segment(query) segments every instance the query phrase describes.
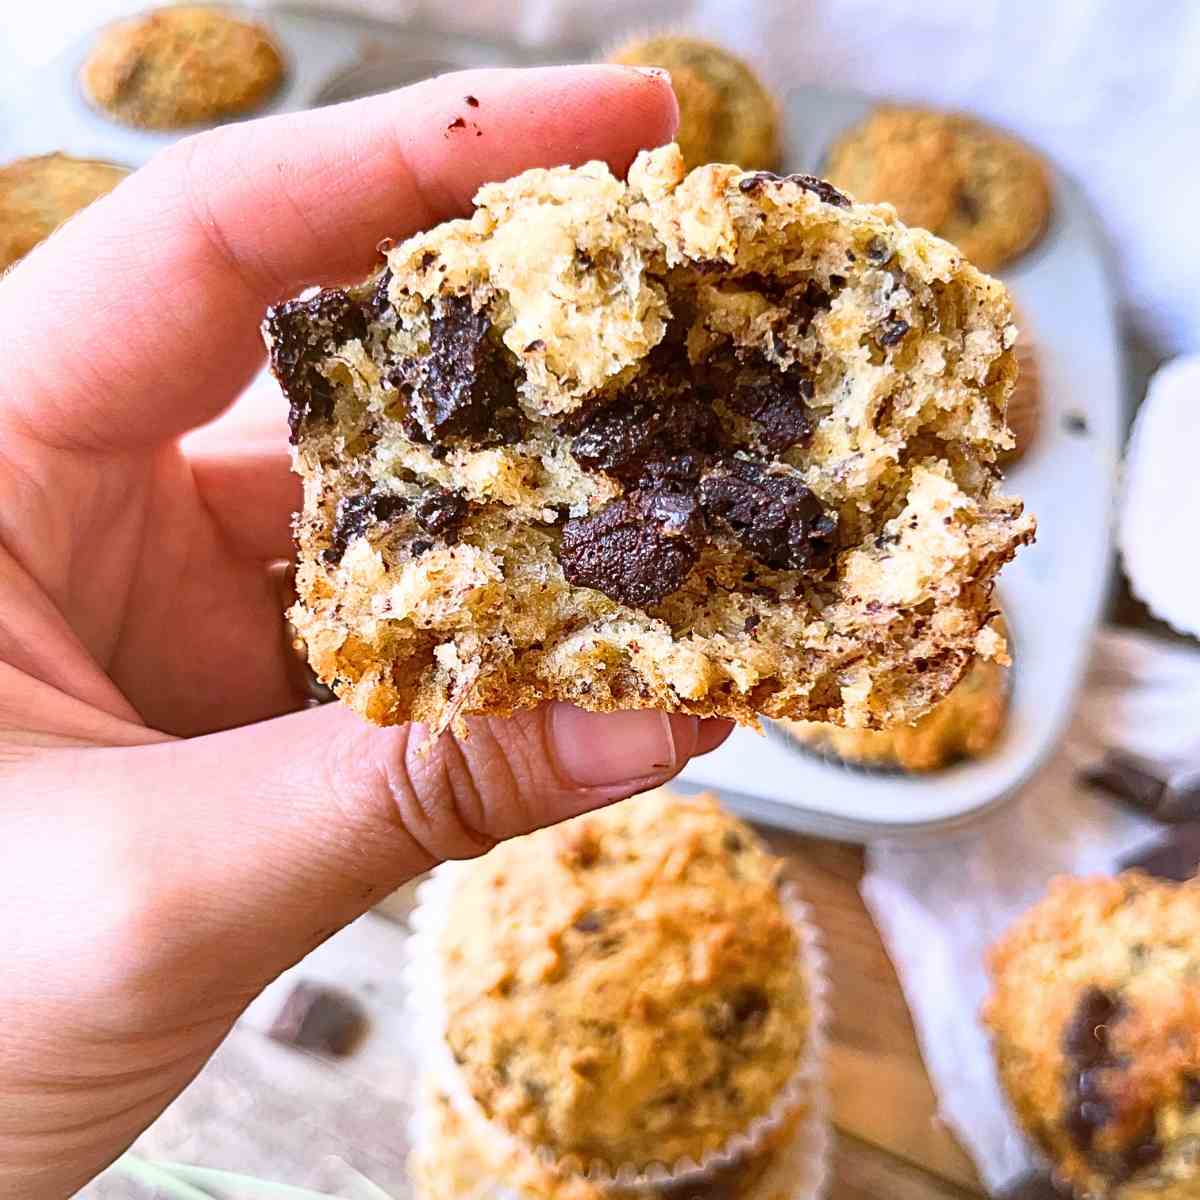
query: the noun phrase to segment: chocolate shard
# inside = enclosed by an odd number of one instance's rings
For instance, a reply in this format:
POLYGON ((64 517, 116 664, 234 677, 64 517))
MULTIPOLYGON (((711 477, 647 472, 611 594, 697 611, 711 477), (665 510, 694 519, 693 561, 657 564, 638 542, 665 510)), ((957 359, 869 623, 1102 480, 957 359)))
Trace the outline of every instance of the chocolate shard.
POLYGON ((1171 824, 1200 820, 1200 768, 1174 768, 1118 750, 1109 750, 1099 763, 1082 772, 1080 778, 1084 784, 1098 789, 1160 822, 1171 824))
POLYGON ((753 420, 761 427, 760 440, 765 449, 777 453, 809 440, 817 422, 808 405, 815 395, 812 380, 796 367, 781 370, 760 355, 740 371, 734 385, 725 398, 733 410, 753 420))
POLYGON ((704 475, 700 487, 700 501, 706 516, 727 526, 750 554, 769 566, 782 569, 822 570, 830 566, 836 546, 837 519, 794 474, 771 471, 766 463, 735 457, 724 460, 704 475))
POLYGON ((1179 882, 1185 882, 1200 874, 1200 821, 1174 827, 1168 838, 1147 849, 1124 857, 1119 864, 1122 870, 1135 869, 1161 879, 1179 882))
POLYGON ((661 381, 648 377, 636 379, 609 403, 584 415, 579 421, 571 445, 571 454, 585 468, 604 471, 627 482, 638 480, 647 464, 679 455, 715 449, 721 445, 720 425, 708 401, 692 390, 669 391, 661 381))
POLYGON ((452 296, 443 301, 441 313, 430 320, 429 351, 419 359, 400 362, 390 374, 393 383, 408 392, 412 412, 423 433, 420 439, 435 442, 458 438, 477 444, 495 439, 497 414, 504 413, 499 433, 502 440, 514 440, 512 425, 517 411, 515 358, 491 334, 491 322, 486 312, 473 310, 469 297, 452 296))
POLYGON ((1038 1172, 1025 1175, 999 1193, 997 1200, 1072 1200, 1073 1193, 1069 1190, 1060 1189, 1055 1183, 1051 1175, 1045 1172, 1038 1172))
POLYGON ((322 363, 349 340, 366 338, 366 321, 361 307, 345 290, 333 288, 324 290, 309 298, 292 300, 268 309, 264 324, 269 343, 269 358, 271 369, 289 403, 289 428, 293 445, 309 423, 329 420, 333 415, 334 396, 332 385, 320 368, 322 363))
POLYGON ((1102 1072, 1115 1065, 1109 1043, 1111 1025, 1121 1018, 1120 1000, 1102 988, 1092 986, 1081 995, 1071 1021, 1063 1033, 1063 1050, 1066 1060, 1068 1101, 1062 1125, 1077 1147, 1084 1153, 1090 1152, 1097 1133, 1114 1115, 1111 1103, 1104 1092, 1102 1072))
POLYGON ((345 992, 312 982, 302 981, 294 986, 269 1031, 272 1039, 291 1046, 334 1057, 344 1057, 352 1051, 367 1029, 366 1017, 357 1001, 345 992))
POLYGON ((333 563, 340 562, 350 542, 368 531, 374 525, 387 522, 404 512, 407 506, 406 501, 398 496, 376 490, 347 496, 339 500, 331 533, 331 544, 323 553, 325 561, 333 563))
POLYGON ((595 588, 618 602, 636 608, 656 604, 684 584, 704 542, 704 524, 695 498, 684 493, 639 491, 613 501, 592 515, 568 520, 563 527, 558 557, 566 579, 574 585, 595 588))

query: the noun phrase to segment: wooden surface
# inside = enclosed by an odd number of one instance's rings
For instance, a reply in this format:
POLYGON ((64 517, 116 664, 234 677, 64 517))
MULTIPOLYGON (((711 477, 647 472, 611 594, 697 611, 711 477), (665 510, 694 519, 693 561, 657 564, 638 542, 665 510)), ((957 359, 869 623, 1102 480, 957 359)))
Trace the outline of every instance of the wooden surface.
POLYGON ((921 1060, 909 1014, 895 974, 857 889, 864 865, 862 848, 763 830, 775 850, 787 858, 822 931, 829 958, 832 987, 832 1014, 829 1079, 837 1141, 829 1200, 955 1200, 985 1195, 969 1159, 936 1116, 936 1101, 921 1060))

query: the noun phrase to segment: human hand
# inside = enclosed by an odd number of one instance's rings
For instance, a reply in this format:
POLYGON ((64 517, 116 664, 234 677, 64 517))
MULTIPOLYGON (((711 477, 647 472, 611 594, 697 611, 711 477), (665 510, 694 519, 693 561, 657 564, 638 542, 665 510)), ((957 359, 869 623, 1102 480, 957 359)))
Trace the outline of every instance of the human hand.
POLYGON ((533 166, 604 158, 622 173, 637 150, 670 137, 676 112, 667 80, 620 67, 463 73, 351 105, 254 122, 184 140, 71 222, 0 281, 0 1000, 0 1196, 32 1200, 71 1193, 118 1155, 199 1070, 247 1003, 276 975, 406 879, 444 858, 471 856, 500 840, 654 786, 724 738, 725 724, 651 713, 599 715, 555 705, 505 721, 475 720, 468 741, 445 736, 427 756, 413 727, 372 728, 338 705, 306 710, 282 631, 282 601, 267 564, 291 555, 290 518, 300 499, 282 438, 185 454, 178 438, 222 411, 262 363, 259 323, 265 307, 312 283, 339 283, 367 272, 381 234, 399 237, 466 210, 477 185, 533 166), (480 138, 447 129, 470 93, 480 138))

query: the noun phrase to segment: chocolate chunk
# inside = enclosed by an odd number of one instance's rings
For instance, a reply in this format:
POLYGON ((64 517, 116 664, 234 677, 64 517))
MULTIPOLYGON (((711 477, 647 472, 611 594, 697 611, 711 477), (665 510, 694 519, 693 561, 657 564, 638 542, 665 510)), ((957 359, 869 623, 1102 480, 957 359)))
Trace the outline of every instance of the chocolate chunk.
POLYGON ((1176 827, 1166 841, 1158 843, 1150 849, 1123 858, 1119 864, 1122 869, 1134 869, 1143 871, 1157 878, 1179 882, 1186 882, 1200 873, 1200 822, 1194 822, 1176 827))
POLYGON ((578 932, 591 934, 599 932, 604 929, 606 922, 605 914, 595 911, 587 911, 575 920, 572 927, 578 932))
POLYGON ((1151 1127, 1145 1134, 1122 1151, 1120 1157, 1120 1172, 1114 1172, 1115 1177, 1127 1179, 1160 1161, 1164 1153, 1164 1148, 1151 1127))
POLYGON ((708 402, 693 391, 669 392, 661 379, 651 374, 635 380, 609 403, 582 416, 574 426, 577 430, 571 442, 571 453, 584 468, 605 471, 627 482, 637 480, 649 461, 665 459, 677 454, 718 447, 721 435, 719 423, 708 402))
POLYGON ((884 238, 878 235, 874 235, 867 244, 865 250, 868 260, 880 266, 890 260, 894 254, 894 249, 884 238))
POLYGON ((738 189, 745 194, 752 194, 760 190, 765 184, 779 181, 780 176, 772 172, 766 171, 760 171, 739 180, 738 189))
POLYGON ((480 101, 473 95, 469 94, 465 96, 465 102, 471 107, 479 107, 480 101))
POLYGON ((970 223, 978 223, 982 214, 978 201, 975 196, 965 189, 960 188, 957 192, 955 198, 955 205, 959 213, 970 223))
POLYGON ((736 989, 720 1002, 707 1008, 704 1014, 705 1027, 710 1036, 722 1042, 734 1042, 757 1029, 762 1025, 770 1006, 767 996, 759 987, 748 985, 736 989))
POLYGON ((1183 1103, 1191 1108, 1200 1107, 1200 1075, 1189 1075, 1184 1077, 1182 1097, 1183 1103))
POLYGON ((1115 1065, 1109 1044, 1110 1026, 1121 1016, 1120 1000, 1100 988, 1091 986, 1081 996, 1071 1021, 1063 1034, 1063 1047, 1067 1062, 1068 1079, 1066 1088, 1068 1102, 1062 1125, 1077 1147, 1085 1153, 1091 1150, 1096 1134, 1113 1116, 1112 1107, 1104 1092, 1101 1072, 1115 1065))
POLYGON ((469 504, 461 495, 440 489, 428 489, 416 502, 413 508, 413 514, 418 525, 426 532, 453 542, 469 511, 469 504))
POLYGON ((813 382, 798 368, 793 366, 786 371, 781 370, 761 356, 756 362, 741 372, 733 388, 726 396, 726 402, 737 412, 753 420, 762 427, 761 442, 767 450, 777 453, 810 438, 817 421, 806 405, 814 396, 813 382))
POLYGON ((730 1005, 733 1016, 738 1025, 744 1028, 756 1028, 762 1024, 770 1007, 769 999, 760 987, 753 986, 743 986, 735 991, 730 998, 730 1005))
MULTIPOLYGON (((803 189, 813 193, 823 202, 846 209, 852 205, 850 199, 826 181, 807 174, 796 173, 785 176, 786 180, 797 184, 803 189)), ((761 189, 765 184, 780 181, 780 177, 771 172, 761 171, 741 179, 737 186, 742 193, 751 194, 761 189)))
POLYGON ((705 474, 700 485, 700 503, 706 515, 727 525, 747 551, 766 564, 775 568, 822 570, 832 562, 837 528, 837 515, 827 512, 810 490, 793 475, 769 472, 766 464, 741 458, 729 458, 705 474))
POLYGON ((1083 782, 1104 792, 1165 824, 1182 824, 1200 819, 1200 772, 1194 768, 1175 768, 1117 750, 1109 750, 1099 764, 1086 769, 1081 776, 1083 782))
POLYGON ((366 1019, 356 1000, 348 994, 322 985, 302 981, 293 988, 270 1029, 269 1036, 275 1040, 295 1047, 341 1058, 351 1052, 366 1029, 366 1019))
POLYGON ((392 309, 392 305, 389 295, 389 287, 393 276, 390 267, 385 266, 378 277, 367 305, 370 316, 374 319, 382 317, 392 309))
POLYGON ((389 521, 405 511, 407 504, 403 498, 384 492, 374 490, 365 493, 343 497, 337 504, 331 538, 331 545, 322 553, 326 562, 335 563, 340 561, 351 541, 367 532, 373 525, 389 521))
POLYGON ((893 314, 881 323, 877 340, 880 346, 891 347, 899 343, 909 331, 911 325, 904 319, 893 314))
POLYGON ((492 432, 495 415, 504 412, 506 422, 518 410, 514 372, 515 360, 504 347, 490 336, 491 324, 486 312, 473 310, 469 298, 454 296, 443 301, 443 312, 430 321, 429 352, 421 358, 400 363, 390 374, 391 381, 401 389, 410 389, 410 407, 429 440, 440 441, 462 437, 479 443, 492 432))
POLYGON ((611 502, 594 514, 565 522, 558 557, 567 581, 577 586, 590 587, 629 607, 642 607, 657 603, 682 585, 696 560, 704 539, 704 529, 696 499, 684 494, 639 491, 611 502))
POLYGON ((334 401, 333 387, 319 369, 321 362, 351 339, 366 337, 366 325, 362 309, 343 289, 327 289, 310 298, 292 300, 268 309, 265 322, 270 344, 269 358, 272 371, 289 403, 289 426, 292 444, 296 443, 302 429, 311 422, 328 420, 332 417, 334 401))
MULTIPOLYGON (((338 502, 331 537, 331 546, 324 551, 323 557, 328 562, 335 563, 340 561, 352 540, 366 533, 374 525, 389 522, 410 511, 415 522, 423 531, 449 542, 455 541, 462 523, 468 514, 470 506, 464 498, 454 493, 431 487, 414 501, 376 489, 365 493, 344 497, 338 502)), ((413 553, 419 555, 418 544, 414 542, 413 553)), ((422 543, 427 550, 433 543, 422 543)))
POLYGON ((828 204, 842 208, 851 208, 851 200, 827 181, 807 174, 789 174, 786 179, 817 195, 819 199, 828 204))
POLYGON ((1021 1177, 1018 1181, 999 1194, 997 1200, 1071 1200, 1072 1193, 1058 1188, 1049 1174, 1041 1172, 1021 1177))

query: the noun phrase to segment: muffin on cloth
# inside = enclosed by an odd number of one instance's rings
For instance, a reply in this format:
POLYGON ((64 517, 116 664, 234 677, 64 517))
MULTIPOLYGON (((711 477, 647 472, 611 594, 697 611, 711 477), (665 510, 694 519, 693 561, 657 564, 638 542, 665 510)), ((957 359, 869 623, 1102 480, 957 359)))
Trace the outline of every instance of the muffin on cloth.
POLYGON ((114 188, 129 173, 125 168, 102 161, 75 158, 62 153, 16 159, 0 167, 0 271, 15 263, 71 216, 114 188))
POLYGON ((978 758, 990 752, 1003 729, 1008 699, 1008 669, 1001 661, 978 659, 944 699, 913 724, 900 724, 881 730, 853 729, 820 722, 785 721, 780 723, 791 738, 819 752, 856 765, 899 768, 911 772, 933 771, 965 759, 978 758))
POLYGON ((912 107, 881 106, 838 138, 828 154, 824 170, 830 181, 862 202, 890 202, 905 222, 926 228, 958 246, 964 255, 984 271, 993 271, 1011 261, 1035 242, 1048 224, 1052 201, 1048 170, 1035 152, 1016 139, 976 119, 963 115, 912 107))
POLYGON ((1080 1196, 1133 1200, 1191 1200, 1200 1195, 1200 879, 1178 885, 1129 871, 1115 878, 1057 879, 1046 897, 1018 921, 989 953, 993 988, 984 1010, 1002 1082, 1023 1127, 1048 1155, 1062 1179, 1080 1196))
POLYGON ((432 1078, 460 1113, 457 1137, 478 1143, 507 1178, 533 1189, 601 1181, 609 1190, 649 1183, 723 1182, 753 1200, 818 1100, 821 1008, 818 954, 798 901, 782 883, 779 864, 746 826, 722 811, 712 797, 682 798, 661 790, 498 847, 479 861, 438 870, 434 900, 425 895, 418 913, 428 946, 413 973, 415 1005, 430 1021, 444 1055, 432 1078))
POLYGON ((424 721, 438 732, 472 714, 503 715, 556 698, 596 711, 651 708, 755 722, 760 714, 876 727, 917 718, 948 692, 974 658, 1004 649, 989 626, 995 574, 1033 536, 1034 520, 999 490, 997 456, 1013 444, 1003 418, 1015 371, 1011 309, 1004 285, 972 268, 950 244, 901 225, 890 208, 855 205, 824 181, 713 165, 686 172, 677 146, 641 153, 623 182, 601 164, 533 171, 480 189, 472 218, 447 222, 390 249, 381 271, 357 286, 312 292, 271 308, 264 325, 273 370, 289 403, 295 468, 305 481, 295 605, 290 614, 318 677, 372 722, 424 721))
POLYGON ((778 106, 774 98, 748 63, 717 44, 686 35, 665 33, 631 40, 608 55, 608 61, 631 66, 658 66, 669 72, 679 107, 679 126, 676 137, 688 169, 712 162, 737 164, 747 169, 775 169, 780 158, 778 106))
POLYGON ((278 89, 286 71, 281 52, 265 28, 216 7, 167 6, 112 24, 100 33, 81 70, 80 81, 88 101, 114 119, 129 126, 167 131, 222 120, 259 109, 278 89))

